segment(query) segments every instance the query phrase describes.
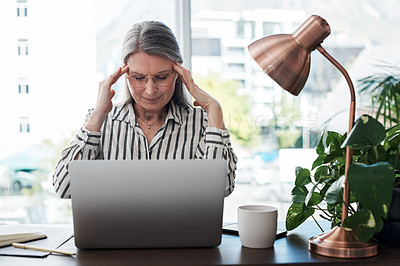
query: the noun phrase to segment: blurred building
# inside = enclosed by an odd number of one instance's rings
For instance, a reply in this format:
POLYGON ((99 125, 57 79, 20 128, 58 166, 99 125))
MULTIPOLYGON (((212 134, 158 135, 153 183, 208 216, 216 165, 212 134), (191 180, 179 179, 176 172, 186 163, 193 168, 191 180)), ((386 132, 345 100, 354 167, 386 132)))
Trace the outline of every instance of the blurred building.
POLYGON ((97 87, 95 78, 96 64, 94 14, 94 0, 73 0, 69 1, 39 0, 1 0, 0 5, 0 34, 1 38, 0 47, 0 71, 1 75, 0 94, 0 119, 1 123, 0 138, 0 159, 17 152, 46 138, 56 140, 70 134, 80 126, 89 107, 94 105, 97 94, 97 87))
MULTIPOLYGON (((293 33, 308 17, 305 11, 278 9, 257 9, 252 11, 248 10, 224 12, 220 11, 201 11, 192 16, 192 59, 193 71, 197 74, 205 76, 211 73, 219 73, 224 79, 235 80, 240 84, 239 93, 250 95, 252 102, 252 109, 257 125, 263 127, 263 133, 267 135, 276 128, 294 127, 303 134, 307 134, 311 130, 318 130, 316 121, 317 111, 325 100, 327 93, 331 91, 341 78, 341 74, 321 55, 315 52, 312 57, 312 66, 309 78, 302 92, 301 97, 295 98, 288 95, 284 100, 295 102, 299 107, 300 112, 294 125, 288 125, 289 118, 281 111, 282 95, 286 92, 268 77, 254 61, 248 51, 248 45, 258 39, 272 34, 293 33)), ((337 32, 326 39, 323 46, 342 64, 348 67, 364 48, 363 46, 345 43, 344 34, 337 32)), ((309 147, 310 143, 308 139, 302 143, 304 147, 309 147)))

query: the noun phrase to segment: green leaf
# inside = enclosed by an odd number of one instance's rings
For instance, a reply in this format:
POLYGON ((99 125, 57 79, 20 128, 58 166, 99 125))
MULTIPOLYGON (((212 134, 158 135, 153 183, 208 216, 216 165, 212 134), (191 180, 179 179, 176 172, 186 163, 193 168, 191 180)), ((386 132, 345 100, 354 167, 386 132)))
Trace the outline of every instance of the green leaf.
POLYGON ((336 157, 336 161, 342 164, 345 164, 345 155, 343 152, 343 156, 336 157))
POLYGON ((358 202, 357 197, 356 199, 355 195, 353 191, 350 191, 350 203, 353 203, 358 202))
POLYGON ((341 147, 351 147, 357 149, 362 149, 375 146, 381 143, 384 139, 386 135, 385 129, 382 124, 372 117, 365 114, 359 117, 350 133, 344 142, 341 147))
POLYGON ((330 153, 334 153, 341 150, 341 144, 340 139, 335 138, 332 142, 329 149, 330 153))
POLYGON ((398 147, 400 144, 400 125, 396 125, 388 130, 386 134, 385 143, 385 147, 386 149, 390 147, 398 147))
POLYGON ((308 193, 308 191, 306 187, 304 186, 297 186, 293 188, 291 192, 292 200, 292 202, 300 204, 304 204, 306 197, 308 193))
POLYGON ((326 144, 328 147, 333 145, 336 146, 340 145, 342 139, 342 135, 339 134, 339 133, 332 131, 328 131, 328 135, 326 140, 326 144))
POLYGON ((347 131, 346 133, 342 135, 340 142, 341 143, 343 143, 347 137, 347 131))
POLYGON ((299 171, 298 172, 296 167, 297 176, 296 174, 295 186, 300 186, 305 185, 311 182, 310 171, 308 169, 304 168, 299 169, 299 171))
POLYGON ((323 141, 325 133, 323 134, 322 134, 316 149, 317 154, 319 155, 323 155, 325 151, 325 147, 323 141))
POLYGON ((379 146, 375 147, 368 152, 368 164, 371 164, 376 163, 380 161, 384 161, 387 159, 386 156, 386 151, 383 147, 382 145, 377 145, 379 146))
POLYGON ((394 166, 395 170, 399 170, 400 162, 400 156, 399 151, 400 153, 400 147, 390 147, 387 151, 387 161, 390 163, 394 166))
POLYGON ((363 208, 366 208, 376 215, 386 218, 391 203, 393 187, 395 176, 394 170, 390 163, 384 162, 380 162, 372 165, 367 165, 354 163, 349 167, 348 176, 349 189, 353 192, 363 208))
MULTIPOLYGON (((384 125, 388 122, 392 125, 392 122, 398 123, 400 116, 400 107, 398 103, 400 81, 398 75, 391 75, 386 72, 372 75, 360 80, 362 88, 361 91, 368 94, 368 96, 372 96, 372 106, 377 106, 376 118, 382 117, 384 125)), ((383 66, 391 71, 395 70, 390 66, 383 66)))
POLYGON ((336 181, 335 179, 331 177, 326 177, 328 178, 324 179, 324 183, 323 187, 320 192, 320 193, 324 198, 325 196, 327 191, 333 182, 334 183, 336 181))
POLYGON ((327 156, 328 155, 324 153, 324 154, 319 155, 315 161, 314 161, 312 166, 312 170, 316 167, 324 163, 325 159, 327 156))
POLYGON ((303 204, 301 204, 293 203, 289 208, 287 213, 286 220, 286 229, 290 231, 296 228, 315 212, 316 211, 312 208, 307 207, 303 204))
POLYGON ((318 187, 319 183, 316 183, 311 189, 308 193, 305 199, 305 202, 304 202, 306 206, 311 206, 319 204, 322 200, 322 196, 318 193, 313 191, 318 187), (318 195, 313 195, 316 194, 318 195))
POLYGON ((322 179, 320 178, 327 176, 329 173, 329 167, 327 166, 321 166, 315 171, 314 178, 316 182, 318 182, 322 179))
POLYGON ((328 204, 332 204, 332 205, 343 201, 343 185, 345 178, 345 176, 343 176, 340 178, 331 185, 327 191, 325 195, 326 197, 326 201, 328 204))
POLYGON ((376 218, 371 211, 367 209, 363 209, 350 216, 345 219, 343 223, 343 227, 348 230, 350 229, 353 230, 356 237, 358 241, 364 242, 369 240, 378 232, 382 229, 383 222, 380 217, 376 218))
POLYGON ((344 157, 344 150, 338 147, 337 150, 333 150, 330 154, 328 154, 324 160, 324 163, 331 163, 335 162, 338 158, 340 158, 344 157))
POLYGON ((398 125, 400 124, 396 125, 392 127, 387 130, 387 136, 393 135, 399 132, 400 130, 400 125, 398 125))
POLYGON ((319 204, 322 200, 323 199, 322 195, 316 192, 312 192, 307 195, 305 202, 306 205, 311 207, 312 206, 319 204))
POLYGON ((295 175, 297 176, 299 173, 303 168, 301 166, 297 166, 295 169, 295 175))

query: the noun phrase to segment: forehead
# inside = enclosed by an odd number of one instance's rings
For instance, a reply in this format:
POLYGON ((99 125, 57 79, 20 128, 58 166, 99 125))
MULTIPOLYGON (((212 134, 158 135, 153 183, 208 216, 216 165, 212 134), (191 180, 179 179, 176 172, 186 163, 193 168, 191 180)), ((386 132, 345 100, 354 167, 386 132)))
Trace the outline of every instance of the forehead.
POLYGON ((172 69, 173 61, 165 57, 156 55, 150 55, 144 52, 139 52, 129 56, 127 61, 129 69, 129 73, 135 72, 150 75, 164 71, 172 69))

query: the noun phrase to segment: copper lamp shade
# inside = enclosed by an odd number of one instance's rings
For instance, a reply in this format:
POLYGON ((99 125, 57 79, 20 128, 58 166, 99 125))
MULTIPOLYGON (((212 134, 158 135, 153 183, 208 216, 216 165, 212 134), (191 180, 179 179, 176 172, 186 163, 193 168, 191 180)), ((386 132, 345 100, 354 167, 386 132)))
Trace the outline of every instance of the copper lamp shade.
MULTIPOLYGON (((354 87, 350 78, 346 70, 331 56, 326 51, 320 44, 330 33, 330 28, 328 23, 324 19, 317 15, 313 15, 306 21, 292 34, 281 34, 268 36, 256 41, 249 46, 249 51, 254 59, 268 75, 284 89, 297 96, 303 88, 309 75, 310 65, 310 55, 312 51, 316 49, 325 57, 342 73, 346 80, 350 91, 350 106, 348 132, 349 134, 353 127, 355 118, 355 109, 356 103, 354 87)), ((378 245, 374 242, 361 242, 357 241, 353 232, 346 230, 342 227, 335 227, 330 231, 310 239, 309 244, 309 250, 320 255, 343 258, 358 258, 374 256, 378 254, 378 245)), ((352 160, 353 149, 347 147, 346 152, 345 179, 343 192, 342 223, 348 216, 348 206, 350 203, 350 193, 347 178, 347 172, 352 160)))
POLYGON ((327 22, 319 16, 311 16, 301 27, 292 34, 281 34, 268 36, 256 41, 249 46, 249 52, 262 69, 267 74, 284 89, 297 96, 304 86, 309 74, 310 66, 310 54, 330 33, 330 28, 327 22))

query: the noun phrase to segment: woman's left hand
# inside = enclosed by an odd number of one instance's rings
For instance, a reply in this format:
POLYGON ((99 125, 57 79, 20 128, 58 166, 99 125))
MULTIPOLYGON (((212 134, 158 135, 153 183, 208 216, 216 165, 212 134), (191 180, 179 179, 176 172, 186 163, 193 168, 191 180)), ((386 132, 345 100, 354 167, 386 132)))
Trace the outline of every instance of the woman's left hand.
POLYGON ((223 116, 222 109, 218 101, 199 87, 195 84, 190 71, 183 67, 179 63, 175 62, 173 65, 174 70, 175 70, 188 90, 195 100, 193 104, 196 106, 199 106, 207 112, 208 118, 208 123, 210 127, 216 127, 222 129, 226 129, 223 120, 223 116))

